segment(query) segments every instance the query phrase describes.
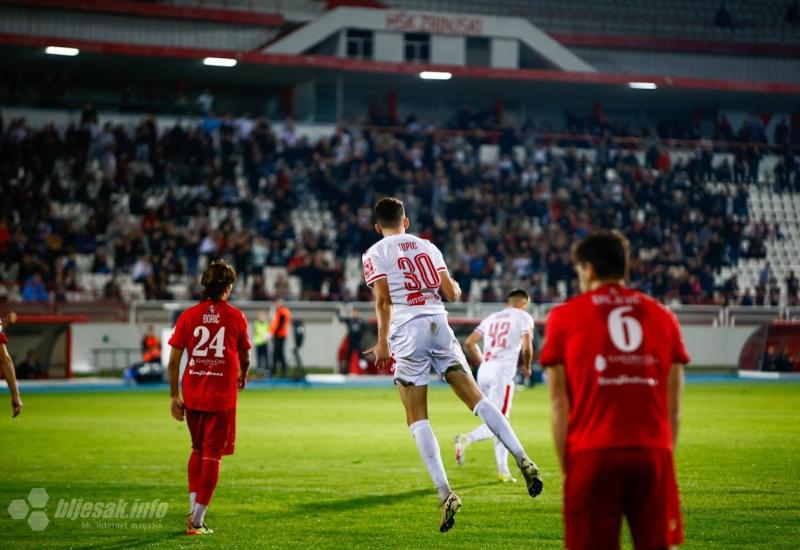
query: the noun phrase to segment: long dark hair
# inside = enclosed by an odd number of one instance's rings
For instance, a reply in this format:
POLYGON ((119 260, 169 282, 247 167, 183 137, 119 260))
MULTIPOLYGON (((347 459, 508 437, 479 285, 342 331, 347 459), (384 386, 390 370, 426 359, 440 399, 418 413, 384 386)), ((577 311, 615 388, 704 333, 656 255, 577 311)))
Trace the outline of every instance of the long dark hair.
POLYGON ((221 300, 229 286, 233 285, 237 278, 237 274, 235 268, 228 262, 222 259, 213 261, 207 268, 203 274, 201 280, 201 285, 204 287, 200 297, 204 300, 210 299, 216 301, 221 300))

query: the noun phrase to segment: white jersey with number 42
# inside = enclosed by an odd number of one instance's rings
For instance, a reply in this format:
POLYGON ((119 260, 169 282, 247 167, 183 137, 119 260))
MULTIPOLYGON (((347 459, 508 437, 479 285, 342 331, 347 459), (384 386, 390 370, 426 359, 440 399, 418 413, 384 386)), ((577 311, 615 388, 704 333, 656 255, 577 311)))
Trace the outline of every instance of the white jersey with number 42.
POLYGON ((388 283, 392 305, 392 328, 397 327, 414 318, 423 315, 447 314, 438 290, 441 282, 440 272, 447 270, 441 251, 429 241, 410 234, 400 234, 383 238, 368 249, 362 258, 366 284, 371 287, 375 281, 385 277, 388 283))
POLYGON ((493 368, 498 369, 502 376, 512 380, 516 373, 523 336, 527 334, 533 335, 534 320, 530 314, 517 308, 508 307, 485 318, 475 330, 483 336, 483 363, 480 368, 493 368))

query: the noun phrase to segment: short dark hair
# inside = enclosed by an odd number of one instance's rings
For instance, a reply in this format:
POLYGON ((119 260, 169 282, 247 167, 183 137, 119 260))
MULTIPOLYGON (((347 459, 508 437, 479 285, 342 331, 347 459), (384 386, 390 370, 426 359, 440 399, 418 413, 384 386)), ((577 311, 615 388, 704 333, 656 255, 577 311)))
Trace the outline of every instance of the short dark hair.
POLYGON ((599 279, 627 279, 629 269, 630 247, 628 239, 618 230, 598 230, 583 239, 574 246, 572 251, 573 261, 577 264, 592 264, 596 275, 599 279))
POLYGON ((376 223, 383 227, 396 227, 402 224, 405 215, 403 203, 400 200, 393 197, 384 197, 377 202, 374 209, 376 223))
POLYGON ((526 300, 530 300, 529 293, 524 290, 520 288, 515 288, 510 291, 507 296, 507 301, 511 301, 513 299, 518 298, 526 300))
POLYGON ((234 267, 226 260, 220 259, 212 262, 206 269, 201 278, 201 285, 204 287, 200 297, 204 300, 210 299, 217 301, 221 300, 226 291, 229 286, 233 285, 237 278, 237 273, 234 267))

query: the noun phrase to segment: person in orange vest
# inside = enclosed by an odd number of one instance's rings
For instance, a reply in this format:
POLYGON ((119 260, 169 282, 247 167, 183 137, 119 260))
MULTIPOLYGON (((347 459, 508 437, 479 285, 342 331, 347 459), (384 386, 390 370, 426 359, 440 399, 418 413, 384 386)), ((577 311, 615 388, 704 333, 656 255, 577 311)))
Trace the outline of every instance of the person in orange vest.
POLYGON ((275 314, 274 314, 270 328, 270 332, 273 337, 273 357, 272 368, 274 373, 284 379, 287 374, 287 365, 284 353, 284 347, 291 323, 291 312, 281 298, 274 301, 275 314), (280 364, 280 371, 278 370, 280 364))
POLYGON ((161 342, 156 333, 153 326, 149 324, 147 331, 144 336, 142 341, 143 363, 159 363, 161 360, 161 342))

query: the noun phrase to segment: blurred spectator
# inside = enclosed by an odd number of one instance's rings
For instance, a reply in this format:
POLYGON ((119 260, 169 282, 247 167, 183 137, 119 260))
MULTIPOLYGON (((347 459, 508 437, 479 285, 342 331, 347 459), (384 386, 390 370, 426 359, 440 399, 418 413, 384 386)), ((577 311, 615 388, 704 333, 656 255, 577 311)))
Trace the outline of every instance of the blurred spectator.
POLYGON ((791 372, 793 369, 793 363, 791 358, 789 355, 787 346, 783 345, 778 353, 772 361, 773 363, 773 370, 780 372, 791 372))
POLYGON ((103 288, 103 295, 104 299, 110 300, 123 301, 122 292, 118 282, 116 274, 114 274, 105 284, 103 288))
POLYGON ((26 358, 16 365, 16 374, 18 379, 34 379, 41 378, 45 375, 43 369, 38 359, 35 351, 31 349, 27 351, 26 358))
POLYGON ((274 347, 272 367, 274 374, 286 379, 288 367, 285 356, 285 344, 291 324, 291 313, 289 309, 281 299, 277 299, 273 303, 275 311, 270 328, 270 333, 272 334, 274 347))
POLYGON ((798 5, 798 0, 791 0, 787 6, 784 19, 786 23, 795 25, 800 23, 800 8, 798 5))
POLYGON ((733 28, 733 19, 724 2, 721 2, 718 7, 715 14, 714 19, 714 23, 716 27, 727 29, 733 28))
POLYGON ((153 266, 148 256, 143 254, 134 264, 132 270, 132 275, 133 281, 139 283, 144 282, 153 275, 153 266))
POLYGON ((261 273, 258 273, 253 276, 250 292, 250 299, 256 301, 266 301, 271 299, 265 285, 264 278, 261 273))
POLYGON ((35 273, 27 279, 22 290, 22 297, 25 302, 44 302, 48 301, 49 297, 46 287, 42 280, 40 273, 35 273))
POLYGON ((153 326, 154 325, 149 325, 142 339, 141 345, 144 363, 160 363, 161 357, 161 340, 157 335, 153 326))
POLYGON ((348 315, 343 315, 340 307, 337 313, 338 319, 347 325, 347 344, 344 356, 343 364, 340 365, 340 373, 345 374, 349 373, 351 362, 360 360, 362 351, 363 338, 366 326, 366 321, 360 317, 357 307, 353 306, 350 310, 348 315))
POLYGON ((197 102, 201 109, 204 114, 211 112, 214 106, 215 99, 210 90, 206 88, 197 98, 197 102))
POLYGON ((800 282, 795 274, 794 270, 790 270, 785 279, 787 294, 787 301, 789 306, 796 306, 800 305, 800 297, 798 296, 800 289, 800 282))
POLYGON ((272 371, 270 367, 269 352, 269 342, 272 337, 270 330, 270 323, 268 322, 267 311, 261 310, 258 314, 256 320, 253 325, 253 343, 256 349, 256 362, 257 368, 264 376, 268 378, 272 376, 272 371))

